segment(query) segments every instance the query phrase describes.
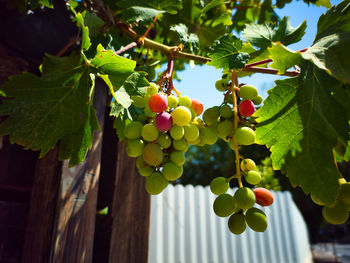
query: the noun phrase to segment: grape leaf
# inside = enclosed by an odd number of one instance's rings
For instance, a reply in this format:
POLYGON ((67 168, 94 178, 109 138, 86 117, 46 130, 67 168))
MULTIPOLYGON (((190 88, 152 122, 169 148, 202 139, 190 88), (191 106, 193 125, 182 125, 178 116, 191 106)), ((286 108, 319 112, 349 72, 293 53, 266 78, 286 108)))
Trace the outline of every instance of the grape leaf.
POLYGON ((171 14, 176 14, 178 10, 182 8, 182 1, 180 0, 174 0, 170 1, 166 0, 151 0, 147 1, 139 0, 122 0, 117 2, 117 5, 123 8, 138 7, 142 7, 151 8, 153 9, 165 11, 171 14))
POLYGON ((289 68, 293 66, 298 65, 301 61, 301 57, 300 53, 292 51, 288 49, 279 43, 274 43, 273 42, 272 47, 268 48, 269 53, 270 53, 269 57, 273 60, 273 63, 269 65, 270 67, 278 70, 279 74, 283 74, 289 68))
POLYGON ((338 186, 337 180, 340 174, 334 161, 333 148, 339 143, 347 145, 349 133, 349 126, 347 117, 344 113, 345 109, 333 98, 332 93, 337 87, 341 87, 342 83, 336 80, 310 62, 304 60, 301 73, 298 77, 276 81, 276 87, 269 91, 269 97, 264 101, 264 105, 256 113, 258 123, 256 133, 258 143, 265 144, 270 148, 274 169, 281 169, 285 170, 293 186, 300 186, 306 194, 310 192, 325 203, 329 205, 334 202, 337 194, 338 186))
POLYGON ((211 0, 213 1, 208 1, 202 9, 202 11, 201 9, 202 14, 206 13, 206 12, 215 7, 223 4, 224 2, 224 0, 211 0))
POLYGON ((305 33, 306 25, 306 20, 296 28, 293 28, 290 24, 288 17, 284 17, 280 21, 278 27, 276 28, 271 24, 253 24, 247 25, 243 32, 243 37, 253 45, 262 49, 264 49, 271 45, 272 42, 280 42, 286 46, 296 42, 300 41, 302 37, 305 33))
POLYGON ((240 52, 243 46, 242 41, 238 38, 232 35, 225 34, 225 35, 221 37, 215 42, 211 48, 212 50, 209 56, 212 61, 206 64, 216 67, 214 68, 223 68, 224 70, 235 69, 242 69, 249 60, 249 54, 244 52, 240 52))
POLYGON ((96 117, 92 108, 90 95, 93 88, 93 82, 89 73, 89 67, 81 62, 80 57, 73 55, 69 58, 60 58, 49 56, 44 60, 41 77, 28 73, 12 76, 9 81, 4 84, 2 89, 6 94, 9 99, 6 99, 0 107, 0 115, 9 115, 0 125, 0 134, 5 135, 9 134, 11 143, 16 143, 21 145, 28 149, 37 150, 41 150, 40 157, 42 157, 61 140, 60 157, 71 158, 70 165, 72 166, 82 161, 85 157, 88 148, 91 147, 92 137, 85 133, 89 131, 91 135, 93 131, 99 128, 96 117), (76 139, 82 137, 80 143, 76 141, 72 144, 72 138, 76 139))
POLYGON ((188 29, 186 25, 182 24, 178 24, 176 25, 172 25, 170 28, 170 30, 176 33, 179 38, 179 39, 184 46, 189 49, 191 53, 194 53, 198 48, 198 43, 199 41, 198 36, 192 33, 190 34, 188 34, 188 29))
POLYGON ((128 23, 141 22, 152 22, 154 17, 155 17, 161 13, 164 13, 164 11, 146 7, 134 6, 136 7, 131 7, 126 9, 122 11, 122 20, 123 20, 128 23))
POLYGON ((331 6, 330 0, 317 0, 314 4, 318 7, 324 6, 324 7, 328 8, 332 7, 331 6))
POLYGON ((71 9, 74 14, 75 14, 77 23, 77 26, 81 28, 82 30, 82 38, 81 45, 82 51, 84 51, 88 50, 91 45, 91 43, 89 35, 89 29, 84 23, 84 19, 81 13, 76 13, 72 7, 71 9))
POLYGON ((87 12, 83 14, 84 18, 84 22, 87 27, 88 27, 90 36, 94 36, 98 34, 100 29, 104 25, 104 21, 98 17, 95 13, 87 12))

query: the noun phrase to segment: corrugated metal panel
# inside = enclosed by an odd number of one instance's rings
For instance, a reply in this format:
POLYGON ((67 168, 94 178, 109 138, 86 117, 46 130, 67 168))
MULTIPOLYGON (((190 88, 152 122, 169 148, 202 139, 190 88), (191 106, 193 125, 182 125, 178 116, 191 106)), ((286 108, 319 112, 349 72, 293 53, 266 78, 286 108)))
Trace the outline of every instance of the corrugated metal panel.
MULTIPOLYGON (((289 192, 274 192, 275 200, 273 205, 262 210, 267 214, 269 226, 264 233, 257 233, 249 229, 240 235, 234 235, 228 230, 227 223, 228 218, 218 218, 211 209, 215 196, 210 191, 209 187, 194 186, 171 185, 160 195, 152 196, 151 203, 151 219, 149 245, 149 263, 271 263, 305 263, 312 262, 312 257, 306 225, 289 192)), ((233 194, 233 189, 228 190, 233 194)))

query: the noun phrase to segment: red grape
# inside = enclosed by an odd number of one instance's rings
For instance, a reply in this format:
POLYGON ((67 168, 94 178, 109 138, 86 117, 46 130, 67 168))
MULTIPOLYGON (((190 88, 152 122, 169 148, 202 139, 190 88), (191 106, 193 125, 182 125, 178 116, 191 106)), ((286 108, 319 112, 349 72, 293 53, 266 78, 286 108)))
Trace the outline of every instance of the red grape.
POLYGON ((197 116, 199 116, 203 111, 203 105, 200 101, 196 99, 192 99, 192 103, 190 107, 195 111, 197 116))
POLYGON ((151 111, 157 113, 163 112, 167 107, 167 98, 164 94, 160 93, 156 93, 151 96, 148 102, 148 105, 151 111))
POLYGON ((249 100, 243 100, 239 105, 239 113, 244 117, 248 117, 252 115, 255 111, 255 107, 253 102, 249 100))
POLYGON ((168 112, 161 112, 156 116, 155 123, 158 130, 162 132, 170 130, 171 127, 173 122, 172 117, 168 112))
POLYGON ((270 206, 273 202, 274 199, 273 196, 272 192, 264 188, 257 188, 253 190, 255 191, 254 192, 256 197, 256 203, 262 206, 270 206))

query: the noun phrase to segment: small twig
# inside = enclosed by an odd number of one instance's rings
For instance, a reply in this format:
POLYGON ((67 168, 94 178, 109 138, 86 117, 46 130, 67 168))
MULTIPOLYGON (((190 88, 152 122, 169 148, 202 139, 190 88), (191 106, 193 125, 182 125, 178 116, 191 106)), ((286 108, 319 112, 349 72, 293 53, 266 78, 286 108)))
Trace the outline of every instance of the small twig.
POLYGON ((241 70, 247 72, 261 73, 277 75, 286 76, 294 77, 299 75, 300 72, 296 71, 286 71, 285 73, 281 74, 280 74, 278 70, 266 68, 254 67, 248 67, 250 68, 245 68, 241 70))
POLYGON ((154 17, 153 21, 143 36, 139 38, 137 42, 140 44, 143 42, 144 38, 146 38, 146 37, 150 31, 156 21, 158 17, 158 15, 154 17))
POLYGON ((127 51, 128 50, 133 48, 137 46, 137 43, 136 42, 132 42, 126 46, 115 52, 116 55, 119 55, 127 51))
POLYGON ((61 57, 71 46, 75 44, 79 41, 80 41, 81 37, 80 36, 80 31, 81 31, 79 27, 76 37, 70 39, 68 43, 56 54, 57 57, 61 57))

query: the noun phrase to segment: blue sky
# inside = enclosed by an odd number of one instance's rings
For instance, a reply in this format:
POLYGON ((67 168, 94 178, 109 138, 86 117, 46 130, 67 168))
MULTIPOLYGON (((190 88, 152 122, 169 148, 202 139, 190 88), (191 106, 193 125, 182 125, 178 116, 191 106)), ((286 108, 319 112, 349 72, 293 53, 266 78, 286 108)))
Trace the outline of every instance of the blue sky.
MULTIPOLYGON (((182 95, 186 95, 200 100, 204 104, 204 108, 208 108, 215 105, 220 105, 224 97, 215 89, 215 84, 216 80, 220 79, 222 74, 221 70, 217 70, 213 67, 204 65, 199 67, 199 65, 192 68, 186 65, 186 70, 177 73, 181 79, 181 81, 175 81, 174 86, 180 91, 182 95)), ((297 1, 293 0, 292 4, 288 4, 282 9, 277 9, 276 12, 280 17, 289 16, 292 27, 296 27, 305 20, 307 21, 307 26, 306 33, 301 41, 288 47, 293 50, 298 50, 309 47, 312 43, 317 29, 317 22, 320 15, 326 12, 326 8, 319 8, 313 5, 309 5, 309 6, 302 1, 297 1)), ((242 78, 238 80, 242 83, 248 83, 254 85, 259 89, 259 93, 265 98, 267 96, 266 91, 274 86, 273 81, 282 77, 273 75, 261 74, 256 73, 251 77, 242 78)), ((337 4, 341 1, 339 0, 331 0, 332 5, 337 4)))

